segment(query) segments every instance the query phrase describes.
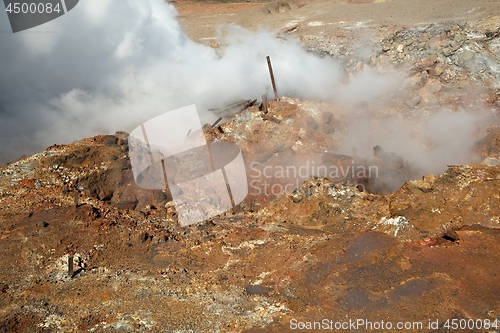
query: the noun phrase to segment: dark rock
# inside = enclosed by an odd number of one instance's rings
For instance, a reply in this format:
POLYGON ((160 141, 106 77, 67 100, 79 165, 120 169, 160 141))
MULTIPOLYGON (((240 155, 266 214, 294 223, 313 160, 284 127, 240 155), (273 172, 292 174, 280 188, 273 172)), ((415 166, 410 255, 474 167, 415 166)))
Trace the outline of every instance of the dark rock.
POLYGON ((165 193, 159 190, 155 190, 152 194, 152 201, 153 205, 160 207, 164 206, 169 200, 169 199, 165 193))
POLYGON ((129 158, 127 158, 123 160, 122 163, 121 167, 121 171, 130 170, 132 169, 131 163, 129 158))
POLYGON ((118 138, 116 136, 112 135, 108 135, 104 140, 104 145, 108 147, 110 147, 114 146, 118 144, 118 138))
POLYGON ((72 153, 68 156, 68 164, 72 166, 78 166, 80 165, 84 162, 85 158, 86 157, 79 154, 80 155, 74 155, 76 154, 72 153))
POLYGON ((144 243, 153 239, 153 236, 148 234, 147 232, 142 232, 139 236, 139 241, 140 243, 144 243))
POLYGON ((452 242, 456 242, 460 239, 458 235, 454 230, 450 230, 450 231, 445 232, 445 234, 441 237, 445 240, 452 242))
POLYGON ((118 208, 120 209, 124 209, 133 210, 137 206, 138 202, 137 196, 135 194, 132 189, 128 188, 124 189, 126 190, 115 192, 112 199, 111 200, 114 205, 118 208))
POLYGON ((108 201, 112 199, 113 195, 114 194, 112 189, 108 188, 102 188, 97 195, 98 199, 102 201, 108 201))

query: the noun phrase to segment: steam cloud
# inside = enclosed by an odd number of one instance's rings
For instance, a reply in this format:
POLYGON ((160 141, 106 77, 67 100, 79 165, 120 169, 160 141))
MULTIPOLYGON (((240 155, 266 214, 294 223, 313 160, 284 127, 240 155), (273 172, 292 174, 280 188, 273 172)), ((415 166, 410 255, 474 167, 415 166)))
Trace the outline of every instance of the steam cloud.
MULTIPOLYGON (((214 49, 191 41, 182 31, 177 21, 175 8, 161 0, 136 1, 132 0, 88 0, 82 2, 71 12, 40 27, 16 34, 0 33, 0 120, 0 138, 2 142, 0 162, 6 162, 22 155, 32 153, 55 143, 65 143, 95 134, 131 129, 145 120, 173 109, 195 103, 199 110, 220 106, 245 98, 258 98, 264 92, 271 92, 265 57, 270 54, 277 74, 280 93, 303 98, 318 98, 331 101, 335 96, 358 95, 366 99, 366 94, 377 95, 391 83, 381 77, 376 84, 365 84, 367 80, 377 80, 376 76, 362 77, 347 87, 339 89, 338 84, 342 72, 338 63, 331 59, 321 59, 302 50, 298 42, 282 42, 267 32, 249 32, 239 27, 226 27, 223 33, 227 46, 219 56, 214 49)), ((6 14, 0 16, 0 31, 10 31, 6 14)))
MULTIPOLYGON (((30 154, 55 143, 66 143, 93 135, 131 129, 154 116, 194 103, 200 111, 248 98, 259 98, 263 92, 272 93, 264 56, 271 55, 280 94, 306 99, 320 99, 324 101, 354 101, 372 99, 395 88, 397 83, 393 78, 379 76, 367 71, 356 77, 347 85, 338 85, 344 74, 339 62, 329 58, 320 58, 303 50, 298 41, 281 41, 265 31, 251 32, 235 26, 224 26, 222 33, 226 47, 218 54, 214 49, 191 41, 182 31, 177 21, 175 8, 162 0, 87 0, 79 3, 78 7, 58 19, 36 28, 15 34, 6 33, 10 30, 6 13, 0 15, 0 105, 0 165, 24 154, 30 154)), ((393 149, 395 140, 375 144, 386 145, 388 150, 393 149)), ((373 138, 369 138, 360 144, 370 147, 374 145, 373 138)), ((201 119, 208 121, 212 114, 204 112, 201 119)))
POLYGON ((400 118, 379 120, 375 125, 372 119, 366 118, 352 119, 347 130, 348 134, 342 144, 341 150, 347 154, 353 147, 357 147, 361 156, 368 156, 373 153, 372 147, 379 144, 386 151, 395 153, 405 159, 416 170, 421 169, 423 174, 432 173, 437 174, 445 171, 448 165, 458 165, 473 162, 477 162, 479 157, 474 151, 478 129, 485 126, 489 118, 486 113, 474 113, 463 110, 455 112, 443 109, 431 115, 417 119, 412 124, 400 118))

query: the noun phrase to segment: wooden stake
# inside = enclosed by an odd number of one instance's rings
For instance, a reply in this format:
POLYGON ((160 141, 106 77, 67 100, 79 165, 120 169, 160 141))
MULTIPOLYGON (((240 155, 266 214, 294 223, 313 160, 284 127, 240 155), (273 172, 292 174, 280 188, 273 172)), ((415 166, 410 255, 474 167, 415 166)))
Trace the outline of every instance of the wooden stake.
POLYGON ((73 265, 73 255, 69 255, 68 258, 68 275, 71 279, 72 277, 74 272, 73 265))
POLYGON ((214 128, 216 125, 217 127, 217 125, 222 119, 222 117, 219 117, 217 121, 214 123, 213 123, 211 127, 214 128))
POLYGON ((275 80, 271 63, 270 56, 266 56, 268 66, 270 74, 271 80, 273 87, 274 95, 276 100, 278 99, 278 95, 276 85, 275 80))
POLYGON ((267 104, 267 99, 265 94, 263 95, 262 96, 262 111, 265 115, 266 114, 268 113, 267 104))
POLYGON ((78 207, 79 203, 79 191, 76 187, 74 190, 74 201, 75 207, 78 207))
POLYGON ((165 163, 164 159, 161 159, 161 162, 163 173, 165 185, 165 187, 168 191, 169 189, 169 188, 167 176, 166 170, 165 163))
POLYGON ((271 115, 269 115, 265 114, 261 116, 263 120, 268 120, 274 122, 278 124, 280 124, 281 121, 277 118, 271 115))

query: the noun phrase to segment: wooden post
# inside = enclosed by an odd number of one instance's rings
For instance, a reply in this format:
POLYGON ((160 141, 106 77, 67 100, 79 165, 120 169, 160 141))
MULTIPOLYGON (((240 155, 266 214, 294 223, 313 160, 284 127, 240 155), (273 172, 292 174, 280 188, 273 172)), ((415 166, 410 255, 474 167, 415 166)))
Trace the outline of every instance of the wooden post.
POLYGON ((74 203, 76 208, 78 207, 79 203, 79 192, 78 188, 75 188, 74 191, 74 203))
POLYGON ((267 114, 268 111, 267 106, 267 99, 265 94, 263 95, 262 96, 262 112, 265 114, 267 114))
POLYGON ((72 277, 74 272, 73 263, 73 255, 69 255, 68 258, 68 275, 71 279, 72 277))
POLYGON ((169 189, 168 181, 167 176, 165 164, 164 159, 161 159, 161 163, 163 172, 164 180, 166 189, 169 189))
POLYGON ((222 117, 219 117, 217 121, 214 123, 213 123, 211 127, 214 128, 216 125, 217 127, 217 125, 222 119, 222 117))
POLYGON ((276 100, 278 99, 278 95, 277 91, 276 84, 275 80, 271 63, 270 57, 268 56, 266 56, 268 66, 270 74, 271 80, 273 87, 274 95, 276 100))

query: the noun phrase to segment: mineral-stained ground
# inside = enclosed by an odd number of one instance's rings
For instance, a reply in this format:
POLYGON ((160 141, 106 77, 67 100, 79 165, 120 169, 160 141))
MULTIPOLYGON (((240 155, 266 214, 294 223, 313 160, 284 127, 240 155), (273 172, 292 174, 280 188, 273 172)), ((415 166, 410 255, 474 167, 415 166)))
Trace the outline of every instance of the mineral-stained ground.
MULTIPOLYGON (((401 89, 377 105, 340 103, 332 104, 285 97, 267 103, 267 115, 256 104, 237 113, 231 120, 204 132, 211 142, 234 142, 240 147, 246 160, 271 165, 300 157, 320 160, 325 164, 371 163, 397 178, 398 186, 375 179, 313 177, 302 180, 295 190, 275 195, 252 193, 236 208, 197 225, 181 227, 168 191, 140 189, 133 180, 127 132, 92 137, 67 145, 55 145, 0 168, 0 332, 284 332, 326 319, 341 323, 357 320, 412 324, 401 332, 448 332, 446 321, 468 322, 470 332, 500 331, 495 328, 477 328, 500 318, 500 130, 497 125, 500 106, 500 16, 475 6, 464 11, 458 19, 447 16, 445 20, 410 21, 409 25, 365 23, 317 11, 318 2, 278 2, 259 4, 177 3, 181 21, 192 37, 223 48, 194 23, 218 24, 222 15, 234 14, 234 22, 249 26, 254 17, 276 29, 282 38, 298 38, 309 51, 341 59, 348 81, 367 68, 382 73, 397 73, 403 82, 401 89), (362 108, 372 126, 397 114, 407 123, 422 131, 422 118, 442 108, 453 111, 464 109, 488 113, 488 122, 477 130, 473 153, 478 163, 451 165, 441 174, 422 175, 409 162, 378 148, 369 156, 349 156, 339 151, 350 115, 362 108), (370 55, 360 55, 354 50, 369 43, 370 55), (377 37, 367 40, 358 38, 360 29, 377 37), (73 271, 68 270, 72 255, 73 271)), ((366 12, 366 6, 390 6, 393 2, 369 3, 349 1, 342 5, 340 13, 348 12, 347 6, 366 12)), ((351 331, 369 331, 365 325, 351 331)), ((374 327, 374 331, 392 331, 386 328, 374 327)))

